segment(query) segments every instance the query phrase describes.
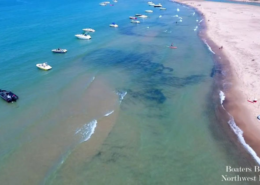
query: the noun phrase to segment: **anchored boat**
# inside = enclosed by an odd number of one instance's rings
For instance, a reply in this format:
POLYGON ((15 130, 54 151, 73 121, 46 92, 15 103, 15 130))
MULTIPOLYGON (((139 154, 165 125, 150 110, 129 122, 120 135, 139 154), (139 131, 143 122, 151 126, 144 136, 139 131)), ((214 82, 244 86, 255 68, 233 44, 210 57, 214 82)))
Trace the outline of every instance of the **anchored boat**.
POLYGON ((45 71, 52 69, 52 67, 46 63, 41 63, 43 64, 36 64, 36 67, 40 68, 38 69, 47 70, 45 71))

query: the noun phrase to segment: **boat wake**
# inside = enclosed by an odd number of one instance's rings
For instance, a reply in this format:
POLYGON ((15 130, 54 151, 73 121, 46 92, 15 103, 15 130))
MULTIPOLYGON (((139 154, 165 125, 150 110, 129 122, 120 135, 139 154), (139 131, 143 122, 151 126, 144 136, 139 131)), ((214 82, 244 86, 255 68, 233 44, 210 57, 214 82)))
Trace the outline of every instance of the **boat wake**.
MULTIPOLYGON (((255 151, 247 144, 243 136, 243 132, 236 124, 234 118, 231 114, 227 112, 227 114, 228 114, 230 118, 228 122, 229 125, 233 131, 237 136, 240 142, 243 146, 251 155, 258 164, 260 165, 260 159, 257 155, 255 151)), ((223 103, 225 99, 225 95, 223 91, 220 91, 219 95, 220 99, 220 102, 224 110, 226 110, 223 105, 223 103)))

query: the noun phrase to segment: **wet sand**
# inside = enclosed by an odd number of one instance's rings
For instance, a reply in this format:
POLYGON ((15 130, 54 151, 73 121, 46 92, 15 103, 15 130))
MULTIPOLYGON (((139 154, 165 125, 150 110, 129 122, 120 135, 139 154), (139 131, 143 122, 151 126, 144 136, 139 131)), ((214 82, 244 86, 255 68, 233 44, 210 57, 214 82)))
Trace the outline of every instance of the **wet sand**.
POLYGON ((221 3, 217 2, 193 1, 176 1, 193 7, 194 7, 204 15, 207 28, 206 34, 208 38, 212 40, 218 47, 215 51, 216 54, 221 54, 227 57, 231 69, 230 74, 225 74, 232 78, 231 82, 233 86, 226 92, 226 99, 225 106, 234 118, 236 123, 243 131, 246 142, 254 149, 260 157, 260 126, 259 122, 255 117, 260 114, 260 106, 259 102, 255 103, 250 103, 246 100, 252 100, 255 98, 260 99, 260 81, 258 80, 260 77, 259 64, 260 56, 259 52, 260 46, 260 27, 258 23, 260 19, 260 7, 247 5, 221 3))

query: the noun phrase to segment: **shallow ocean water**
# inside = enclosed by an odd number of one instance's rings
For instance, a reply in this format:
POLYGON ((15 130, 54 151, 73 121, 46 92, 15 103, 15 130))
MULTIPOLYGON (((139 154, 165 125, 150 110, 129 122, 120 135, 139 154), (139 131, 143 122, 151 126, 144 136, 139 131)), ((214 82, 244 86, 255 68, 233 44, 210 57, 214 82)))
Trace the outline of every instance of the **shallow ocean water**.
POLYGON ((215 115, 215 107, 219 105, 211 100, 213 81, 211 74, 213 63, 212 54, 198 36, 199 29, 195 29, 202 18, 190 8, 167 1, 160 2, 168 9, 164 12, 148 6, 146 1, 120 1, 112 6, 100 7, 99 2, 66 0, 62 2, 54 1, 6 1, 0 1, 0 25, 2 29, 0 36, 0 56, 1 88, 11 90, 19 95, 19 101, 11 104, 0 101, 0 184, 71 184, 150 184, 221 184, 221 175, 225 173, 225 165, 238 166, 251 166, 253 162, 242 154, 224 130, 215 115), (93 27, 96 31, 90 40, 78 40, 73 36, 87 27, 93 27), (128 17, 141 12, 148 15, 148 19, 141 19, 139 25, 132 24, 128 17), (54 68, 50 71, 39 71, 35 65, 46 61, 54 68), (51 49, 58 47, 68 49, 68 53, 61 55, 51 54, 51 49), (120 27, 115 29, 108 26, 115 21, 120 27), (172 43, 179 48, 174 50, 168 47, 172 43), (144 13, 148 9, 155 10, 152 14, 144 13))

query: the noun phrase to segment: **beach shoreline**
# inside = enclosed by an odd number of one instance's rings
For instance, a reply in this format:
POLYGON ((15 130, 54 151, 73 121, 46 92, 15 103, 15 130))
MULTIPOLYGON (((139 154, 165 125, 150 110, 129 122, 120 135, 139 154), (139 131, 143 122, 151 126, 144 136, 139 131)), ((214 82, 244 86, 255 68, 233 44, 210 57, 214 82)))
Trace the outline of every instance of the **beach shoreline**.
MULTIPOLYGON (((194 8, 203 15, 206 28, 200 36, 204 41, 208 45, 212 48, 217 60, 223 65, 220 69, 217 69, 216 73, 222 73, 221 76, 223 76, 222 83, 223 88, 219 87, 225 92, 225 100, 223 104, 228 113, 233 117, 238 128, 233 128, 229 121, 229 124, 237 136, 239 141, 252 156, 259 165, 260 161, 258 157, 260 154, 260 136, 259 138, 260 129, 259 124, 256 118, 259 107, 259 103, 252 104, 246 101, 258 97, 255 97, 254 93, 260 92, 259 88, 254 92, 252 88, 248 89, 248 84, 252 85, 252 81, 256 83, 255 79, 259 76, 258 74, 252 75, 249 79, 250 70, 256 66, 254 65, 246 65, 245 60, 250 60, 250 58, 254 58, 251 63, 255 61, 260 56, 248 51, 242 52, 241 57, 237 52, 237 48, 239 48, 239 43, 246 37, 240 37, 247 31, 240 29, 243 28, 233 24, 227 25, 229 16, 235 16, 234 14, 248 9, 252 11, 251 9, 257 9, 257 7, 246 5, 229 4, 225 3, 188 0, 183 1, 177 0, 175 2, 190 6, 190 7, 194 8), (233 26, 237 28, 239 33, 231 36, 230 31, 232 31, 233 26), (244 75, 243 73, 243 68, 247 67, 248 69, 244 75), (223 9, 225 12, 228 8, 229 12, 223 15, 222 16, 223 9), (225 69, 227 71, 223 71, 221 68, 225 69), (225 16, 226 20, 222 21, 225 16), (244 144, 242 140, 246 140, 244 144), (234 10, 238 7, 237 11, 234 10), (237 67, 238 63, 240 67, 237 67)), ((243 18, 239 17, 237 24, 239 24, 239 21, 246 24, 253 22, 249 19, 252 17, 260 18, 260 14, 254 15, 252 12, 252 16, 247 10, 247 17, 243 18), (249 22, 245 22, 246 19, 249 22)), ((249 39, 244 41, 249 48, 252 47, 253 35, 249 39)), ((257 28, 249 30, 253 32, 258 29, 257 28)), ((260 46, 260 43, 254 43, 255 45, 260 46)))

